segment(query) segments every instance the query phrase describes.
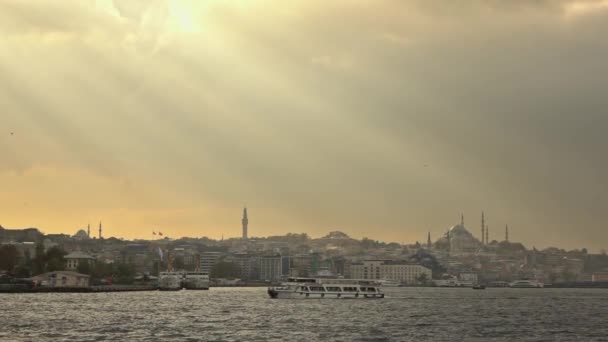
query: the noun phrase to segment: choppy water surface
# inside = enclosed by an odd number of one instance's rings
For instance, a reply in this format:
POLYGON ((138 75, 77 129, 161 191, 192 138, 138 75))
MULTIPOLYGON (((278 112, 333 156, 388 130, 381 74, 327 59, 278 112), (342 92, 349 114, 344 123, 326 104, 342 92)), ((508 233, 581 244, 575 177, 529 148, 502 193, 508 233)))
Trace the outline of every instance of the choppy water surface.
POLYGON ((469 289, 401 288, 385 289, 389 298, 377 300, 270 300, 263 288, 214 288, 208 291, 71 294, 0 294, 0 341, 18 340, 80 340, 92 341, 105 340, 128 341, 160 340, 191 341, 422 341, 608 341, 608 290, 588 289, 488 289, 480 292, 469 289))

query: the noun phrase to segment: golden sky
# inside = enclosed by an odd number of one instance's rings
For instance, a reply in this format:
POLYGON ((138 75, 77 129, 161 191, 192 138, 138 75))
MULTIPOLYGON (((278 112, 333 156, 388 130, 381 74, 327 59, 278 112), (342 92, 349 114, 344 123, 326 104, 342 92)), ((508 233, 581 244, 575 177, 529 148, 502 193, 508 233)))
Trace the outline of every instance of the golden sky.
POLYGON ((505 223, 511 227, 511 238, 529 246, 604 249, 608 240, 606 132, 608 128, 607 69, 608 1, 558 0, 485 1, 391 0, 61 0, 0 0, 0 224, 10 228, 37 227, 47 233, 70 233, 103 219, 106 236, 150 238, 153 229, 171 236, 239 236, 242 206, 250 207, 250 235, 261 236, 303 231, 317 237, 338 229, 354 236, 401 242, 423 241, 428 231, 436 238, 464 214, 467 227, 478 235, 480 210, 487 212, 491 239, 503 239, 505 223))

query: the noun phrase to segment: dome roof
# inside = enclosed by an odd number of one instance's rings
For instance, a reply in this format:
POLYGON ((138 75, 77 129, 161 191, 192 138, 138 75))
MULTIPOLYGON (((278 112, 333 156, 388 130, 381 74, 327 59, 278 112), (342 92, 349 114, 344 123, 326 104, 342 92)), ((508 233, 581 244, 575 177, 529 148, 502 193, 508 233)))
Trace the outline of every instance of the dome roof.
POLYGON ((328 239, 350 239, 350 237, 346 234, 342 232, 338 231, 333 231, 323 238, 328 239))
POLYGON ((82 229, 80 230, 72 237, 80 239, 84 239, 88 238, 88 236, 87 232, 82 229))
POLYGON ((450 234, 470 234, 470 233, 464 226, 459 224, 459 225, 452 226, 449 230, 450 234))

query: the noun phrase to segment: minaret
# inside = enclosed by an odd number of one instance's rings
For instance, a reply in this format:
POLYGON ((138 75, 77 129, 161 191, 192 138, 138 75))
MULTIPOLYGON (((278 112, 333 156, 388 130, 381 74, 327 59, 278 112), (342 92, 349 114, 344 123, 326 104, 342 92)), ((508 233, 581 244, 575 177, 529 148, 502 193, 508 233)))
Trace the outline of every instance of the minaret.
POLYGON ((508 242, 509 242, 509 232, 508 225, 506 225, 505 228, 505 241, 508 242))
POLYGON ((102 223, 100 220, 99 227, 99 239, 102 239, 102 223))
POLYGON ((451 250, 451 240, 450 231, 448 230, 446 235, 448 244, 448 255, 450 254, 451 250))
POLYGON ((427 249, 429 249, 430 250, 432 246, 431 237, 430 232, 428 232, 427 243, 427 249))
POLYGON ((482 245, 483 245, 487 244, 483 241, 485 241, 485 215, 483 211, 482 210, 481 219, 481 241, 482 245))
POLYGON ((464 227, 464 216, 461 212, 461 220, 460 225, 464 227))
POLYGON ((91 236, 90 235, 90 222, 87 227, 87 235, 90 239, 91 236))
POLYGON ((486 241, 485 243, 487 244, 485 245, 489 244, 489 227, 487 224, 485 227, 486 241))
POLYGON ((242 238, 243 240, 247 240, 248 238, 248 219, 247 208, 245 207, 243 212, 242 225, 242 238))

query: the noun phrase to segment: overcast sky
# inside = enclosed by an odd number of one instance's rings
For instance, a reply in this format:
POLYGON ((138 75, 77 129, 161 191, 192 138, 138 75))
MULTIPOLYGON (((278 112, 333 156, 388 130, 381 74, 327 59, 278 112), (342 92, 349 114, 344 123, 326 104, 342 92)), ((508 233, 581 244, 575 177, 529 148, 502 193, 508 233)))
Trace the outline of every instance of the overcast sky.
POLYGON ((428 230, 436 238, 465 214, 465 225, 479 236, 481 211, 485 210, 491 239, 503 240, 505 224, 509 224, 511 238, 529 247, 608 248, 608 218, 608 1, 540 0, 501 1, 375 0, 182 0, 0 0, 0 224, 9 228, 37 227, 47 233, 70 233, 102 219, 106 236, 150 238, 153 230, 172 236, 239 236, 242 206, 250 207, 250 235, 261 236, 303 231, 317 237, 338 229, 358 238, 365 236, 386 241, 409 242, 425 240, 428 230))

